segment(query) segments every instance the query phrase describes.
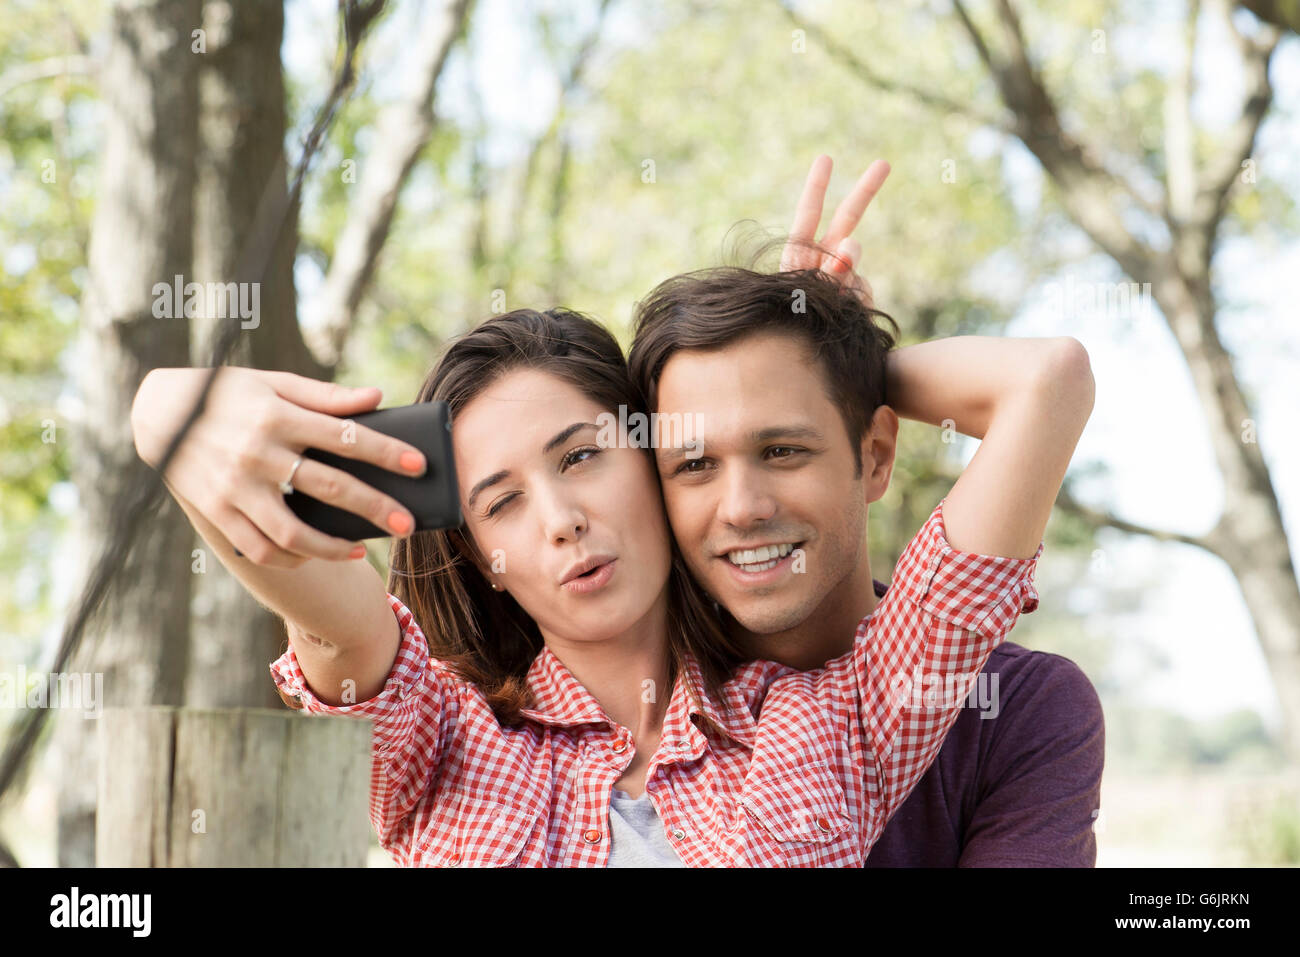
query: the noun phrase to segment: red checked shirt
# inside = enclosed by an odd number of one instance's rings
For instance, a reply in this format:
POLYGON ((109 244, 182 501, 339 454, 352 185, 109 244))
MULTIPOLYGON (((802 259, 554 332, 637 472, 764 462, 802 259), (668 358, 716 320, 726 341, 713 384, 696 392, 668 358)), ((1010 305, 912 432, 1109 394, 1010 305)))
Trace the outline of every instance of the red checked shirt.
MULTIPOLYGON (((860 866, 891 816, 931 764, 987 658, 1023 612, 1039 605, 1032 575, 1042 548, 1025 560, 954 551, 944 535, 941 501, 901 557, 885 597, 858 626, 853 649, 820 669, 803 673, 769 661, 744 662, 725 686, 727 713, 705 695, 698 665, 689 660, 667 708, 659 744, 648 766, 646 788, 672 847, 689 866, 860 866), (701 709, 725 732, 704 734, 693 720, 701 709), (693 685, 703 708, 690 702, 682 677, 693 685)), ((479 691, 430 657, 423 633, 404 603, 388 595, 403 633, 399 651, 383 691, 368 701, 342 706, 324 705, 308 688, 292 647, 270 667, 280 692, 310 713, 363 716, 374 720, 370 815, 381 844, 401 866, 605 866, 610 852, 610 789, 635 756, 632 734, 609 718, 592 696, 548 648, 537 654, 526 679, 536 701, 519 727, 501 727, 479 691)))

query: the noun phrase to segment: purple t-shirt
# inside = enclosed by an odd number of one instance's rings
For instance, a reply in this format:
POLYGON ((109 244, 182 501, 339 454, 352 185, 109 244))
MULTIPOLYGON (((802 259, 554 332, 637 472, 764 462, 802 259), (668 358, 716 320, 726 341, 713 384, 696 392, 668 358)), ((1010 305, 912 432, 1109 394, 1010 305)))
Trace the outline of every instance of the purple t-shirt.
MULTIPOLYGON (((1004 642, 993 651, 934 762, 887 824, 863 866, 869 867, 1093 867, 1097 858, 1093 825, 1100 805, 1100 787, 1104 758, 1104 723, 1099 698, 1087 676, 1070 659, 1004 642)), ((876 581, 875 592, 882 597, 887 587, 876 581)))

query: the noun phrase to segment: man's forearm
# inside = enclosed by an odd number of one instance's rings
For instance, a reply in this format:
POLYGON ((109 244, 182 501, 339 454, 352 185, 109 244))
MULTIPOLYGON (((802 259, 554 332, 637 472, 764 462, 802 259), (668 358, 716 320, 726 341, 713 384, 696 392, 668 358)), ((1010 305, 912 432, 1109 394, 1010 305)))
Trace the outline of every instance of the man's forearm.
POLYGON ((1037 374, 1057 343, 1055 338, 1010 338, 987 336, 956 336, 905 346, 888 354, 886 364, 886 401, 899 416, 942 427, 950 427, 963 434, 983 440, 999 400, 1033 386, 1037 374))

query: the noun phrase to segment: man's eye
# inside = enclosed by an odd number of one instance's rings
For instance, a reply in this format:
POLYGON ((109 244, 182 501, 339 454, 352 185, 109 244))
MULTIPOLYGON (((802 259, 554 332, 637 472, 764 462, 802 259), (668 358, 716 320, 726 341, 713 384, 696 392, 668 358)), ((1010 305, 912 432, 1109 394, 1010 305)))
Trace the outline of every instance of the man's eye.
POLYGON ((801 450, 793 447, 779 447, 772 447, 768 450, 774 458, 787 458, 801 450), (782 452, 786 454, 777 454, 782 452))
POLYGON ((562 465, 566 468, 585 461, 588 461, 600 454, 603 450, 595 446, 588 446, 572 450, 564 455, 562 461, 562 465))
POLYGON ((673 475, 684 474, 697 474, 705 470, 706 464, 703 459, 688 459, 678 466, 672 473, 673 475))

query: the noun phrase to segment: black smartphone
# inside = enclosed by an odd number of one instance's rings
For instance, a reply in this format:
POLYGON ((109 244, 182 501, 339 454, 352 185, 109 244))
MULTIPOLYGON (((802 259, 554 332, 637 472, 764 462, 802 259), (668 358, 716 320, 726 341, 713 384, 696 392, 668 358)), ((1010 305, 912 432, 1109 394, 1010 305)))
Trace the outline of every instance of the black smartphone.
MULTIPOLYGON (((404 441, 422 452, 427 462, 427 471, 419 477, 405 476, 371 464, 314 448, 305 449, 303 455, 351 474, 363 482, 391 496, 408 509, 414 517, 416 531, 457 527, 463 522, 453 458, 449 409, 444 401, 433 401, 361 413, 348 418, 355 423, 404 441)), ((377 526, 361 516, 320 501, 298 490, 285 495, 286 503, 301 520, 327 534, 351 540, 392 536, 392 531, 377 526)))

